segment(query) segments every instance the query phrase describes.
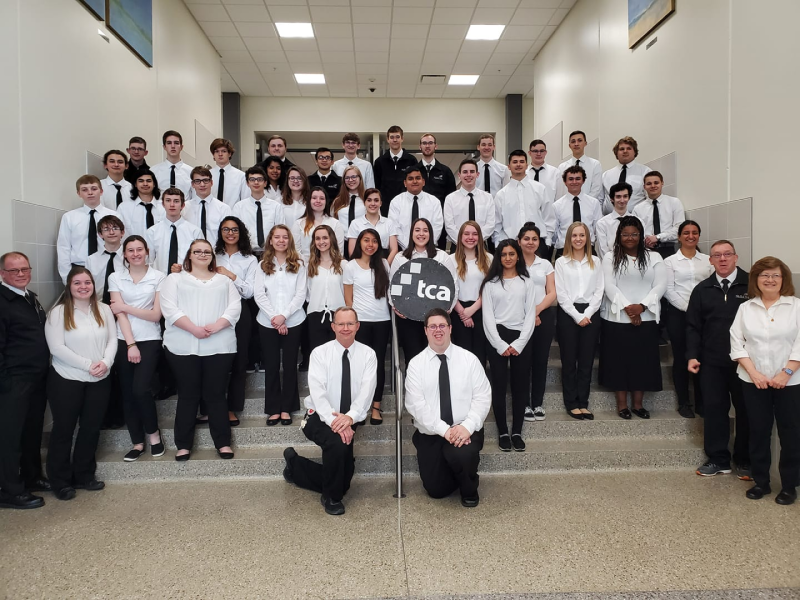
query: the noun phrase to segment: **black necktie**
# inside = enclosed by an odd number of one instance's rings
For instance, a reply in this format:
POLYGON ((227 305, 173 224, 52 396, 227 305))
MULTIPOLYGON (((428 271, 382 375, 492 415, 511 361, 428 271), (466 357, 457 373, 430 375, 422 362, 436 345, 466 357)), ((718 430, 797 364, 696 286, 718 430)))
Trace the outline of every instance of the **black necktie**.
POLYGON ((426 165, 427 174, 427 178, 426 179, 430 177, 430 173, 432 165, 428 164, 429 165, 426 165))
POLYGON ((118 208, 123 201, 123 200, 121 192, 121 185, 119 184, 113 184, 117 191, 116 194, 116 205, 118 208))
POLYGON ((490 167, 487 162, 484 166, 484 189, 487 193, 491 193, 490 178, 490 167))
POLYGON ((660 215, 658 208, 658 201, 654 199, 652 203, 653 205, 653 227, 654 235, 657 235, 661 233, 660 215))
POLYGON ((167 274, 171 273, 172 264, 178 264, 178 240, 176 226, 171 224, 172 232, 170 242, 168 257, 168 265, 167 274))
POLYGON ((321 177, 320 175, 321 184, 324 186, 326 182, 327 176, 322 175, 321 177))
POLYGON ((722 289, 725 299, 726 302, 727 300, 727 296, 729 289, 729 281, 727 278, 722 280, 722 289))
POLYGON ((541 171, 545 168, 543 167, 539 167, 541 168, 537 169, 534 167, 532 167, 535 173, 534 180, 538 182, 539 182, 539 177, 540 171, 541 171))
POLYGON ((444 354, 437 355, 441 362, 439 372, 439 384, 440 406, 440 418, 449 425, 453 425, 453 417, 451 395, 449 373, 447 362, 447 356, 444 354))
POLYGON ((90 255, 96 252, 98 248, 97 231, 97 227, 95 219, 96 210, 92 208, 89 212, 88 243, 88 254, 90 255))
POLYGON ((355 219, 355 210, 356 202, 355 204, 356 195, 350 195, 350 201, 348 213, 348 224, 353 222, 355 219))
POLYGON ((580 200, 577 196, 573 198, 573 222, 581 222, 581 213, 580 200))
POLYGON ((256 216, 257 226, 257 241, 259 248, 263 248, 265 240, 264 231, 264 227, 263 223, 261 201, 255 201, 257 208, 256 216))
POLYGON ((114 273, 115 268, 114 263, 116 252, 105 251, 105 254, 110 255, 106 267, 106 271, 104 283, 104 290, 102 298, 102 302, 106 304, 110 304, 109 278, 112 273, 114 273))
POLYGON ((152 212, 153 207, 152 203, 142 203, 146 211, 146 228, 148 229, 154 225, 154 218, 152 212))
POLYGON ((626 183, 627 166, 628 165, 622 165, 622 166, 618 183, 626 183))
POLYGON ((175 165, 171 165, 170 178, 170 187, 174 187, 176 182, 176 169, 175 165))
POLYGON ((394 165, 394 169, 397 170, 397 167, 398 157, 396 156, 391 157, 393 158, 394 165))
POLYGON ((224 177, 224 169, 220 168, 219 173, 219 179, 218 184, 217 197, 219 200, 223 200, 224 194, 224 186, 225 182, 224 177))
POLYGON ((351 379, 350 364, 348 356, 349 350, 345 349, 342 356, 342 370, 341 393, 339 413, 341 414, 345 414, 350 410, 351 404, 351 379))
POLYGON ((33 295, 30 291, 26 291, 25 294, 25 298, 28 303, 33 307, 36 308, 36 303, 33 295))
POLYGON ((348 165, 351 166, 353 165, 353 161, 348 161, 348 165))
POLYGON ((580 166, 580 159, 576 159, 575 165, 573 166, 580 166))
POLYGON ((468 193, 469 199, 468 219, 474 222, 475 218, 475 205, 473 193, 468 193))
POLYGON ((414 195, 413 198, 413 202, 411 214, 411 222, 412 228, 416 221, 419 217, 419 213, 418 196, 414 195))
POLYGON ((200 228, 202 232, 205 239, 207 239, 207 235, 206 228, 207 224, 206 217, 206 201, 201 199, 201 209, 200 228))

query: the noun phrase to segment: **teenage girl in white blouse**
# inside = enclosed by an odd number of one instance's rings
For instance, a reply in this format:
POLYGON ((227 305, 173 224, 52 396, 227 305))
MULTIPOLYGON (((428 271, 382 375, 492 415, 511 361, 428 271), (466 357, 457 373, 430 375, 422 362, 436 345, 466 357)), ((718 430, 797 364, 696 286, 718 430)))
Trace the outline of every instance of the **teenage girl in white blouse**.
POLYGON ((390 265, 398 252, 397 233, 397 226, 395 222, 381 214, 382 198, 379 190, 375 188, 369 188, 364 192, 366 196, 364 201, 366 212, 362 217, 357 217, 349 226, 347 233, 347 248, 351 257, 356 245, 356 240, 363 229, 373 229, 378 232, 384 256, 390 265))
POLYGON ((310 196, 310 190, 307 177, 303 169, 297 166, 292 166, 287 170, 285 182, 282 191, 282 205, 284 217, 284 222, 291 226, 297 219, 301 218, 306 211, 306 206, 310 196))
POLYGON ((335 336, 331 326, 334 311, 345 305, 342 275, 347 263, 342 257, 334 230, 328 225, 318 225, 313 231, 313 240, 307 270, 307 319, 310 342, 309 354, 317 347, 329 341, 333 340, 335 336))
POLYGON ((304 261, 308 262, 312 240, 312 233, 315 227, 321 225, 326 225, 334 231, 339 252, 344 252, 344 244, 345 230, 338 219, 331 217, 327 205, 327 196, 325 190, 320 187, 314 187, 311 191, 309 200, 304 215, 293 223, 291 228, 297 250, 304 261))
MULTIPOLYGON (((337 197, 332 201, 331 210, 331 215, 340 221, 345 231, 348 231, 350 224, 358 218, 364 216, 366 212, 365 201, 365 191, 363 179, 360 169, 355 165, 346 167, 342 175, 343 184, 337 197)), ((351 254, 348 248, 347 257, 351 254)))

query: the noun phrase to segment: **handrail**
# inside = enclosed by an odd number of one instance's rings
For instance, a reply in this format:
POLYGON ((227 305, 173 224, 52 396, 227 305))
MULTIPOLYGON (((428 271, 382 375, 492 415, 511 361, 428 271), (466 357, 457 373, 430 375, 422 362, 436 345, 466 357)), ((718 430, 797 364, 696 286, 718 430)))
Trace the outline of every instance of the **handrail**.
POLYGON ((395 414, 396 444, 396 491, 394 495, 395 498, 401 498, 405 497, 403 490, 403 463, 402 440, 402 414, 404 407, 404 380, 399 358, 399 348, 396 323, 396 315, 392 312, 392 348, 391 365, 393 372, 392 383, 394 388, 396 405, 395 414))

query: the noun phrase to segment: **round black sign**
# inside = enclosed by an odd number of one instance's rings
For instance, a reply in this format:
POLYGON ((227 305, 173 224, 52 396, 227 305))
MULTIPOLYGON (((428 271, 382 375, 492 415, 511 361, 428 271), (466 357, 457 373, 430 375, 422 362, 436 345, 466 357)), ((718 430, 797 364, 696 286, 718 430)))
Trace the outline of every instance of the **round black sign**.
POLYGON ((450 311, 455 294, 455 284, 451 272, 444 266, 435 260, 426 258, 417 258, 402 265, 393 276, 390 287, 390 292, 393 304, 397 311, 409 319, 422 322, 427 312, 435 307, 450 311))

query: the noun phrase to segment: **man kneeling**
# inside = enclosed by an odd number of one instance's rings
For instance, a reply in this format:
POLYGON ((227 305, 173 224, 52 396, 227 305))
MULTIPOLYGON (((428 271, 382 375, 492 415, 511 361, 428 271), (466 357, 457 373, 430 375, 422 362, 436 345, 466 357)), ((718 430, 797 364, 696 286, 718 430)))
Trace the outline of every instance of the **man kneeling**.
POLYGON ((286 465, 283 474, 287 482, 322 494, 321 501, 327 513, 333 515, 345 514, 342 498, 349 488, 354 471, 353 440, 357 423, 365 419, 376 387, 378 365, 375 352, 369 347, 354 340, 359 327, 356 310, 343 306, 335 311, 331 325, 335 333, 335 339, 316 348, 311 354, 308 375, 309 396, 304 400, 307 411, 301 426, 307 438, 322 448, 322 464, 298 455, 291 446, 284 451, 286 465))
POLYGON ((425 316, 425 331, 429 346, 409 362, 406 381, 406 408, 413 417, 416 430, 413 436, 423 486, 432 498, 444 498, 459 488, 463 507, 475 507, 479 504, 477 471, 484 440, 483 424, 491 404, 491 388, 482 366, 474 354, 451 343, 451 323, 449 314, 441 309, 433 309, 425 316))

